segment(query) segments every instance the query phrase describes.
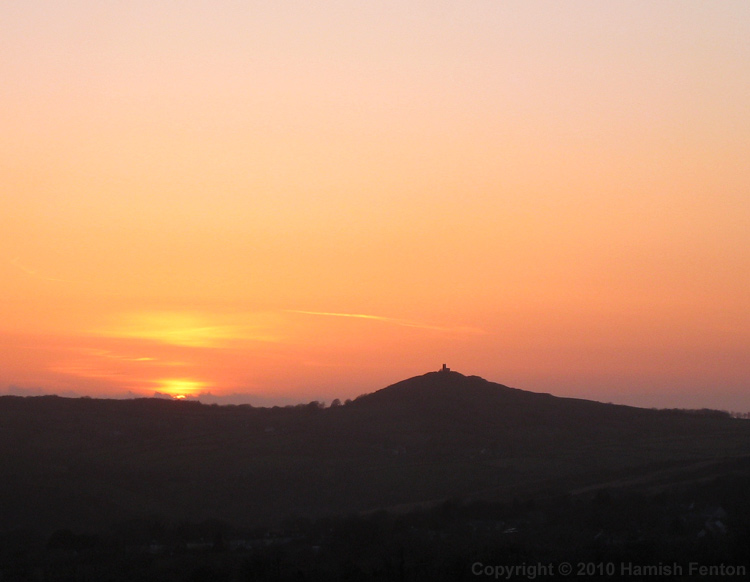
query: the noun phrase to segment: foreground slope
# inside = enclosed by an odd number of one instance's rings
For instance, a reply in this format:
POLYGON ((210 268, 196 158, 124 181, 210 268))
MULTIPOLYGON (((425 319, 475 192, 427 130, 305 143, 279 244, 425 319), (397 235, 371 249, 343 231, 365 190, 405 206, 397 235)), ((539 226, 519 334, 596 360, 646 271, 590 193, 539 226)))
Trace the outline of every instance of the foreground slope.
POLYGON ((125 401, 47 397, 32 398, 0 397, 0 450, 4 474, 0 486, 0 521, 6 529, 21 527, 47 531, 61 527, 95 529, 133 518, 156 516, 173 521, 217 519, 240 524, 271 523, 293 515, 316 515, 413 505, 452 497, 498 499, 582 491, 610 483, 631 483, 643 486, 658 486, 730 470, 750 453, 750 422, 715 416, 648 410, 526 392, 453 372, 438 372, 412 378, 360 398, 344 406, 322 409, 314 404, 289 408, 254 408, 247 406, 206 406, 197 403, 146 399, 125 401))

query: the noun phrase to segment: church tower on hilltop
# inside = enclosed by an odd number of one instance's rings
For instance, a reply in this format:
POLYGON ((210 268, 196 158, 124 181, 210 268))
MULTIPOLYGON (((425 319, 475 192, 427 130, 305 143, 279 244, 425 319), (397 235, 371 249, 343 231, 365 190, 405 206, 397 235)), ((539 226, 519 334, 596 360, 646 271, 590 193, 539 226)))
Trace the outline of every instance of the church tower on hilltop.
POLYGON ((447 367, 446 364, 443 364, 441 369, 440 372, 445 373, 450 372, 450 368, 447 367))

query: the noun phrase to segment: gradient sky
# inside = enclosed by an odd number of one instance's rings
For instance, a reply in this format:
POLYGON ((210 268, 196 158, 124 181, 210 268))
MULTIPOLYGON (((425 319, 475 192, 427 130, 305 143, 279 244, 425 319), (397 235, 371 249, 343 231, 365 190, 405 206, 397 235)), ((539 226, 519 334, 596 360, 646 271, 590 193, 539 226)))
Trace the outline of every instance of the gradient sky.
POLYGON ((345 399, 448 364, 459 371, 528 390, 646 406, 750 408, 750 2, 738 1, 423 1, 339 2, 194 0, 109 2, 28 0, 0 3, 0 392, 106 396, 209 393, 225 402, 247 393, 255 403, 345 399))

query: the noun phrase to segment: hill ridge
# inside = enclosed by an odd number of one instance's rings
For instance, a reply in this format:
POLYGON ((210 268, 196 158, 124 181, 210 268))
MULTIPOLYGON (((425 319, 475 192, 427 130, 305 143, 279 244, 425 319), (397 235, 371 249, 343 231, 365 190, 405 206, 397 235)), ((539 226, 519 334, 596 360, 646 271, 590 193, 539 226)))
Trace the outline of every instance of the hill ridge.
POLYGON ((451 371, 429 373, 406 379, 359 398, 349 404, 326 408, 307 405, 289 407, 213 406, 190 402, 143 399, 129 401, 12 396, 0 398, 0 453, 5 469, 0 485, 0 515, 7 527, 56 528, 95 528, 157 512, 171 520, 217 518, 245 523, 270 522, 291 515, 315 515, 352 512, 452 497, 484 495, 498 499, 530 491, 572 491, 653 470, 750 455, 750 422, 726 418, 700 417, 555 396, 521 390, 451 371))

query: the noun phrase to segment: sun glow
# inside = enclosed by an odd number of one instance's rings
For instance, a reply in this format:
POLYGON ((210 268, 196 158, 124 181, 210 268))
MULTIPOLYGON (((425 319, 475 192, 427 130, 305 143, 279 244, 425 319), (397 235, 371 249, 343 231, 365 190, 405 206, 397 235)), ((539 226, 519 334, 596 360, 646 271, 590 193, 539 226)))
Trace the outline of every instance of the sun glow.
POLYGON ((122 324, 109 331, 108 335, 120 337, 144 339, 174 345, 189 347, 214 347, 223 340, 232 339, 237 333, 229 326, 213 325, 203 317, 190 313, 151 312, 128 315, 122 324))
POLYGON ((258 315, 247 322, 247 315, 241 323, 236 322, 243 317, 235 315, 231 323, 219 315, 190 312, 165 312, 158 311, 122 314, 113 326, 97 334, 113 337, 148 340, 176 346, 202 348, 218 348, 237 341, 278 341, 268 328, 268 322, 261 321, 258 315))
POLYGON ((166 394, 176 399, 184 399, 189 396, 197 396, 207 385, 206 383, 190 379, 163 379, 158 381, 159 388, 159 392, 166 394))
POLYGON ((249 393, 298 401, 345 399, 423 372, 448 357, 454 368, 522 388, 650 406, 750 409, 750 302, 746 301, 750 266, 750 108, 746 106, 750 80, 750 2, 518 2, 441 3, 424 18, 426 2, 351 3, 270 2, 253 11, 243 2, 186 1, 178 16, 160 2, 49 2, 2 2, 0 176, 0 391, 21 390, 113 397, 167 393, 208 400, 249 393))

